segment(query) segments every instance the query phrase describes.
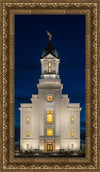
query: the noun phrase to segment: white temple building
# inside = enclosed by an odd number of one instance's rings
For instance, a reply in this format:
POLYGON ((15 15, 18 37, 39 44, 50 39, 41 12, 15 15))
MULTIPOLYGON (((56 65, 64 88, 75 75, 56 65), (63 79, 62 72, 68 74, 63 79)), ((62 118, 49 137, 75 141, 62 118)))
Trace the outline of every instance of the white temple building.
POLYGON ((40 58, 41 64, 41 79, 39 79, 39 84, 37 84, 38 91, 38 95, 32 95, 31 101, 32 103, 23 104, 22 103, 20 109, 19 107, 20 113, 20 149, 23 150, 32 150, 37 149, 41 150, 45 152, 52 151, 58 151, 59 149, 70 150, 80 150, 80 110, 81 112, 80 104, 76 103, 71 103, 70 104, 69 99, 67 94, 62 95, 63 84, 61 84, 61 80, 59 74, 59 68, 60 60, 58 54, 56 50, 53 46, 51 42, 51 37, 50 33, 48 33, 49 37, 49 42, 47 46, 43 51, 41 59, 40 58))

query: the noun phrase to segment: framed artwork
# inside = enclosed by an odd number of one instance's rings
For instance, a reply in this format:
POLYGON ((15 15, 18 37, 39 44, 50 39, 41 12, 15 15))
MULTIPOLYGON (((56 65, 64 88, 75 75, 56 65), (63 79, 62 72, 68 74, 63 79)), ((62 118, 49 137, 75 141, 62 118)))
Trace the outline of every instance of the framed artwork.
POLYGON ((15 15, 15 156, 21 156, 31 151, 31 155, 44 156, 48 157, 46 152, 46 154, 42 153, 45 151, 45 142, 48 143, 49 141, 53 144, 55 142, 53 154, 50 153, 48 156, 54 156, 54 151, 56 157, 59 156, 61 157, 61 152, 65 151, 64 152, 63 156, 68 156, 68 151, 75 151, 73 154, 77 155, 76 151, 79 151, 79 155, 76 156, 81 156, 81 150, 82 152, 82 156, 85 156, 85 15, 15 15), (48 37, 48 32, 44 31, 49 28, 54 36, 52 38, 48 37), (41 50, 39 54, 37 54, 39 47, 41 47, 41 41, 46 42, 41 50), (50 137, 46 138, 46 133, 50 133, 47 131, 52 131, 52 138, 50 137), (58 51, 53 44, 53 39, 56 45, 59 41, 58 51), (67 92, 71 95, 73 100, 69 101, 69 95, 65 93, 67 92), (35 115, 37 116, 39 123, 35 121, 35 115), (63 58, 59 57, 59 49, 63 58), (30 46, 34 47, 29 52, 30 46), (71 49, 73 49, 75 53, 71 53, 71 49), (41 83, 42 81, 43 91, 40 87, 41 87, 41 83), (74 133, 72 139, 71 132, 74 133), (66 52, 66 47, 70 47, 68 49, 66 52), (38 143, 34 137, 37 137, 38 143), (28 29, 31 33, 29 36, 28 29), (37 87, 37 86, 38 79, 40 79, 37 87), (59 110, 58 103, 61 107, 59 110), (65 118, 65 125, 63 119, 63 118, 65 118), (72 150, 71 145, 74 145, 72 150), (19 52, 21 47, 21 53, 19 52), (61 87, 63 82, 63 88, 61 87), (37 107, 35 106, 37 101, 37 107), (64 104, 67 106, 64 108, 64 104), (62 134, 62 140, 60 138, 62 134), (29 145, 27 150, 27 144, 29 145), (18 152, 19 149, 22 152, 18 152), (43 96, 41 95, 42 90, 43 96), (40 36, 41 40, 39 42, 40 36), (40 100, 41 96, 43 98, 40 100), (36 131, 37 135, 35 136, 36 131), (44 103, 42 102, 44 99, 44 103), (58 121, 62 121, 62 123, 58 121), (53 125, 46 125, 51 124, 53 125))
POLYGON ((99 95, 99 51, 98 46, 100 42, 98 38, 99 32, 99 1, 91 2, 73 2, 47 1, 43 2, 39 1, 23 2, 19 1, 7 0, 4 2, 0 2, 1 15, 0 16, 1 23, 0 36, 1 36, 0 43, 1 50, 0 65, 0 79, 1 83, 0 88, 0 109, 1 120, 0 122, 1 140, 0 145, 1 149, 0 166, 0 171, 19 171, 33 171, 49 171, 82 171, 100 171, 99 162, 99 151, 97 151, 99 147, 99 133, 100 129, 98 124, 99 122, 99 104, 100 100, 99 95))

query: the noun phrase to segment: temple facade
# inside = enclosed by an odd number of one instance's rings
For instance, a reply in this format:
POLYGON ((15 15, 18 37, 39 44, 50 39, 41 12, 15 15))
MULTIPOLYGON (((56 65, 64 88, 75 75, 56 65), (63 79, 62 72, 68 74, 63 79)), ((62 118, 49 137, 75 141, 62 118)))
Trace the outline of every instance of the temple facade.
POLYGON ((60 78, 59 73, 59 69, 60 59, 56 50, 52 44, 50 34, 49 37, 49 42, 47 46, 43 51, 40 61, 41 61, 41 75, 39 81, 37 85, 38 91, 38 95, 32 95, 31 102, 33 103, 21 104, 21 105, 19 109, 20 111, 20 149, 23 150, 31 150, 38 149, 45 152, 53 151, 57 151, 61 149, 68 150, 80 150, 80 110, 81 112, 80 104, 76 103, 71 103, 70 104, 69 99, 67 94, 62 94, 63 85, 60 78))

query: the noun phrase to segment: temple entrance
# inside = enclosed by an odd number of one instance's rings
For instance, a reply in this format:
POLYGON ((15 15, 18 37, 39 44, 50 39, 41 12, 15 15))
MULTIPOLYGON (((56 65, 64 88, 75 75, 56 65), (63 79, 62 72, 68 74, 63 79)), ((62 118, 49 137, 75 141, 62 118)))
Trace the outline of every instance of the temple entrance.
POLYGON ((55 151, 55 142, 53 141, 54 142, 49 142, 45 141, 44 149, 45 147, 44 151, 47 152, 51 152, 55 151))
POLYGON ((47 144, 47 151, 53 151, 53 144, 51 143, 52 144, 47 144))

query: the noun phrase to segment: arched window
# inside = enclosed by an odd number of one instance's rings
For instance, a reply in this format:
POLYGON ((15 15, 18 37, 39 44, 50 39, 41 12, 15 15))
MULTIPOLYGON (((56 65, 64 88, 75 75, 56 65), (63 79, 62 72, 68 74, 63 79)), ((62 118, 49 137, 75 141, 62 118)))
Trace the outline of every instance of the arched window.
POLYGON ((28 124, 30 122, 30 118, 28 117, 26 117, 26 123, 28 124))
POLYGON ((50 60, 48 63, 48 72, 51 73, 52 72, 51 68, 52 69, 51 67, 52 65, 50 60))
POLYGON ((74 135, 74 131, 71 131, 71 137, 75 136, 74 135))
POLYGON ((30 133, 29 134, 29 130, 26 131, 26 136, 29 137, 30 133))
POLYGON ((74 118, 75 117, 71 116, 71 123, 74 123, 74 118))

